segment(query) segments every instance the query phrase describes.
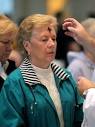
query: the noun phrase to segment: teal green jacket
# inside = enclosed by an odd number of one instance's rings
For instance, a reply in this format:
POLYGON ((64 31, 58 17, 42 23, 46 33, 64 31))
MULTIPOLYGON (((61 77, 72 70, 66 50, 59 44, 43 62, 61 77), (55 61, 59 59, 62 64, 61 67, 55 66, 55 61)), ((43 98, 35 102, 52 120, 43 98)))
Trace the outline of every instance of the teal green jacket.
MULTIPOLYGON (((20 67, 10 74, 5 82, 0 94, 0 127, 60 127, 60 125, 57 113, 53 102, 46 87, 40 82, 35 73, 35 72, 32 67, 28 60, 26 59, 20 67)), ((82 111, 82 106, 83 100, 80 96, 77 90, 75 81, 73 79, 70 73, 65 70, 66 69, 61 69, 55 65, 53 63, 51 66, 53 71, 56 83, 60 96, 64 118, 64 127, 77 127, 81 125, 79 125, 82 121, 83 116, 82 111)))

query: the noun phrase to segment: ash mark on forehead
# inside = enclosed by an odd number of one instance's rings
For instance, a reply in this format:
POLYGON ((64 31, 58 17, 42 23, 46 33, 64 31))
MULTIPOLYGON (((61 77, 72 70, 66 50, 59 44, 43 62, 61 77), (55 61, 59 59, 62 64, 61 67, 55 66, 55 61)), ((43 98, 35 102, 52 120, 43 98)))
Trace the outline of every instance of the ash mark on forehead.
POLYGON ((48 31, 51 32, 53 30, 49 27, 48 26, 48 31))

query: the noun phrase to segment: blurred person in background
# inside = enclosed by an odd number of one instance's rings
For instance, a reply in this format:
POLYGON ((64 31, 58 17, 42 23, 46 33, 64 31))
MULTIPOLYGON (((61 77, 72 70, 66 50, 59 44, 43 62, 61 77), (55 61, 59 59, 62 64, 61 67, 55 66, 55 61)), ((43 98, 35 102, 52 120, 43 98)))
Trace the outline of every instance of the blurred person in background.
POLYGON ((17 36, 17 44, 21 50, 25 52, 26 56, 21 65, 12 73, 8 77, 5 82, 0 94, 0 107, 2 107, 0 110, 0 126, 3 127, 15 127, 19 126, 32 127, 80 127, 81 125, 82 120, 83 116, 82 111, 82 106, 83 100, 79 94, 77 90, 77 86, 75 81, 73 80, 72 76, 68 71, 63 68, 61 68, 52 61, 55 59, 56 50, 57 42, 56 44, 56 39, 57 21, 55 17, 48 15, 38 14, 34 14, 24 19, 20 25, 19 28, 17 36))
MULTIPOLYGON (((84 49, 80 52, 75 52, 71 53, 71 52, 68 53, 68 57, 73 57, 72 61, 70 61, 70 63, 68 67, 68 68, 71 72, 76 81, 77 81, 79 76, 83 76, 89 79, 89 81, 92 77, 95 66, 95 58, 91 52, 88 52, 90 51, 86 49, 86 45, 84 45, 81 47, 84 49)), ((82 22, 82 24, 89 34, 93 36, 94 38, 95 36, 95 19, 93 18, 89 18, 87 19, 82 22)))
POLYGON ((17 33, 17 29, 18 29, 15 23, 7 17, 4 15, 0 15, 0 91, 4 82, 4 80, 6 80, 7 75, 11 72, 16 68, 14 62, 15 61, 8 60, 9 55, 12 49, 11 44, 12 46, 12 44, 15 39, 16 33, 17 33))
MULTIPOLYGON (((95 112, 94 114, 95 110, 95 83, 94 83, 87 79, 83 77, 79 77, 78 82, 78 87, 80 91, 80 93, 84 94, 85 96, 85 100, 83 106, 84 117, 82 125, 82 127, 94 127, 95 121, 95 112)), ((72 18, 67 18, 66 20, 65 18, 63 25, 63 29, 67 30, 66 31, 65 34, 74 38, 76 41, 77 42, 82 45, 85 45, 88 51, 92 53, 94 57, 95 55, 95 37, 94 37, 88 33, 84 27, 83 26, 83 25, 79 23, 76 19, 72 18)), ((92 77, 94 78, 94 82, 95 80, 95 74, 94 72, 92 77)), ((95 73, 95 68, 94 71, 95 73)))
POLYGON ((65 35, 66 35, 70 36, 74 38, 76 42, 83 46, 85 46, 86 49, 90 51, 88 52, 90 52, 94 55, 92 56, 95 56, 95 37, 94 37, 88 33, 84 27, 82 27, 84 26, 80 24, 76 19, 72 18, 67 18, 66 20, 65 18, 63 25, 62 23, 63 28, 65 31, 65 35))

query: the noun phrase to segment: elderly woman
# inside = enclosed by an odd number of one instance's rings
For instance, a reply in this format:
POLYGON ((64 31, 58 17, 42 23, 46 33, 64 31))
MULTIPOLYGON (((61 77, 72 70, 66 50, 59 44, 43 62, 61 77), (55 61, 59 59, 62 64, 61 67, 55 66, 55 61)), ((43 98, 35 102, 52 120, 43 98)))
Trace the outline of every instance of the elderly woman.
POLYGON ((1 92, 0 97, 0 107, 2 107, 0 110, 0 126, 3 127, 16 127, 20 126, 33 127, 72 127, 79 126, 82 120, 82 113, 81 106, 83 102, 82 98, 79 95, 76 86, 76 84, 73 79, 70 73, 56 65, 53 62, 56 52, 56 38, 57 22, 55 17, 47 15, 39 14, 35 14, 31 16, 30 16, 23 20, 19 27, 19 30, 17 36, 17 44, 20 49, 23 50, 26 56, 19 68, 16 69, 7 79, 4 84, 4 86, 1 92))
POLYGON ((15 63, 12 61, 8 60, 9 55, 12 49, 11 44, 12 46, 12 42, 16 39, 15 38, 18 28, 15 23, 6 16, 4 15, 0 15, 0 88, 1 90, 4 81, 9 73, 15 69, 16 67, 15 68, 15 63))

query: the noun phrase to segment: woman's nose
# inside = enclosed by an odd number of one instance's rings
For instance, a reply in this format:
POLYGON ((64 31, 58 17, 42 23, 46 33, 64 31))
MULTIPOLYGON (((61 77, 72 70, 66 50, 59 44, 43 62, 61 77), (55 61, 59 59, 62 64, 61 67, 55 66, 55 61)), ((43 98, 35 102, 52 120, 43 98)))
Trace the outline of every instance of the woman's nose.
POLYGON ((49 39, 49 46, 55 46, 55 41, 51 39, 49 39))

